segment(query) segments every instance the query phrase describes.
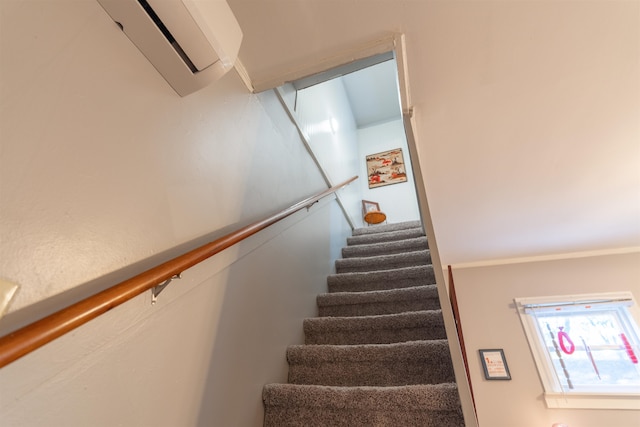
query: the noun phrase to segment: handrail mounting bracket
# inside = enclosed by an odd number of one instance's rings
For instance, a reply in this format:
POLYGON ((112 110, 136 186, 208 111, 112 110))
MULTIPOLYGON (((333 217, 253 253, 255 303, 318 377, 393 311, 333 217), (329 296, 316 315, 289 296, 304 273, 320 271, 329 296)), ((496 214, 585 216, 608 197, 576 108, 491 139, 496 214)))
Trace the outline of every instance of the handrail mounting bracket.
POLYGON ((181 279, 181 273, 179 273, 166 280, 165 282, 156 286, 151 289, 152 293, 151 304, 154 305, 156 304, 158 296, 174 279, 181 279))

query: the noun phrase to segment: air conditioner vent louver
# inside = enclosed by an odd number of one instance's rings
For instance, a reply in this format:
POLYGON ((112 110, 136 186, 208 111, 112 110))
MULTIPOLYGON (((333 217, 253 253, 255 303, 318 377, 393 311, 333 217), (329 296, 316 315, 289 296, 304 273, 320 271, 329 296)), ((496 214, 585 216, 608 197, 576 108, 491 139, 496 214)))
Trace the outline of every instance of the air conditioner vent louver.
POLYGON ((233 67, 242 39, 242 32, 231 10, 225 0, 97 0, 114 20, 120 24, 124 32, 162 75, 178 94, 184 96, 202 88, 220 77, 233 67))
POLYGON ((176 40, 171 33, 160 19, 153 9, 146 0, 137 0, 158 28, 192 72, 194 73, 198 71, 193 63, 176 40))

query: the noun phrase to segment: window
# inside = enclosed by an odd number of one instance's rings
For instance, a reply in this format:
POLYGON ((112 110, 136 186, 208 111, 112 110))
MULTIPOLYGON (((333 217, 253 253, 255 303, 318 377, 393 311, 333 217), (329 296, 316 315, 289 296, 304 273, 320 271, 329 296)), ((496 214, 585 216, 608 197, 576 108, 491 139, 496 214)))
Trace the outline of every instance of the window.
POLYGON ((562 296, 537 298, 516 298, 515 302, 544 388, 547 406, 551 408, 585 408, 640 409, 640 333, 638 327, 638 310, 630 293, 606 293, 600 294, 562 296))

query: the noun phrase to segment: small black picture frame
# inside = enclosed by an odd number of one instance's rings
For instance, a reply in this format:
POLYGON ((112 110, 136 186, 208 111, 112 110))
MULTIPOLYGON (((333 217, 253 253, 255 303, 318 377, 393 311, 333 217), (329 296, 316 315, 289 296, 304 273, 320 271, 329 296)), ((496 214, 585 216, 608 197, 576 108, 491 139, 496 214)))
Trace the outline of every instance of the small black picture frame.
POLYGON ((511 380, 511 376, 509 370, 504 353, 503 349, 480 349, 479 352, 486 380, 511 380))

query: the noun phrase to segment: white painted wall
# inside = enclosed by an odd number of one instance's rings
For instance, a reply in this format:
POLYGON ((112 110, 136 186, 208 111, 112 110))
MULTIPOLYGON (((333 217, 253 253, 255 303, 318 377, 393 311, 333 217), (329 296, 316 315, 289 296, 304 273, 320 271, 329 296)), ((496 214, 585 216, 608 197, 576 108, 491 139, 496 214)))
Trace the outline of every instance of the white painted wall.
POLYGON ((358 140, 360 156, 360 174, 366 178, 368 174, 365 160, 366 156, 398 148, 402 149, 407 175, 407 182, 369 189, 367 178, 360 182, 363 199, 378 202, 382 211, 386 214, 388 223, 395 223, 416 220, 420 218, 415 189, 415 184, 411 166, 410 157, 402 120, 398 119, 393 121, 358 129, 358 140))
POLYGON ((185 272, 182 278, 164 290, 155 306, 151 306, 149 292, 136 298, 0 370, 0 411, 3 425, 12 426, 160 426, 263 426, 262 385, 271 382, 286 382, 288 369, 285 354, 287 344, 303 343, 302 318, 316 315, 315 295, 326 290, 326 276, 332 256, 337 256, 335 249, 342 246, 348 229, 341 212, 334 201, 328 199, 308 212, 304 211, 272 229, 265 231, 185 272), (326 231, 341 221, 345 236, 331 235, 326 231))
MULTIPOLYGON (((391 32, 405 33, 410 98, 421 168, 437 241, 443 264, 503 262, 515 258, 638 247, 640 240, 640 119, 640 1, 483 1, 479 2, 394 0, 377 2, 309 0, 302 3, 279 1, 229 0, 241 23, 247 26, 247 40, 240 55, 255 85, 269 87, 285 75, 294 76, 321 70, 326 64, 347 61, 391 32)), ((463 269, 455 272, 468 347, 471 351, 474 387, 482 427, 546 427, 557 421, 566 421, 570 427, 637 426, 640 422, 637 412, 547 410, 540 396, 542 391, 515 310, 509 307, 513 297, 552 292, 563 293, 631 289, 638 299, 638 258, 616 262, 598 258, 463 269), (487 345, 505 348, 514 379, 507 383, 482 381, 476 350, 487 345)))
POLYGON ((365 3, 360 0, 308 0, 303 2, 240 0, 228 0, 240 23, 246 27, 244 44, 239 56, 257 86, 278 85, 284 75, 292 77, 319 71, 336 60, 348 61, 386 36, 399 32, 405 33, 410 105, 413 109, 420 163, 442 260, 446 263, 465 263, 493 259, 638 246, 640 241, 640 143, 640 1, 441 1, 385 0, 365 3))
MULTIPOLYGON (((0 334, 137 273, 186 249, 327 188, 273 93, 251 96, 233 70, 213 86, 180 99, 94 0, 0 1, 0 5, 0 276, 23 286, 0 325, 0 334)), ((324 288, 331 263, 349 230, 334 201, 329 199, 185 273, 182 280, 166 289, 152 308, 149 294, 142 295, 0 371, 0 410, 3 425, 21 426, 262 425, 261 387, 266 381, 285 380, 285 345, 302 340, 301 318, 315 314, 314 295, 324 288)))
MULTIPOLYGON (((421 169, 443 264, 470 263, 573 252, 637 247, 640 240, 640 170, 638 166, 640 133, 640 3, 636 1, 592 2, 505 1, 455 2, 401 0, 376 2, 309 0, 302 3, 279 1, 229 0, 248 36, 240 56, 255 84, 265 87, 288 73, 293 76, 319 70, 333 58, 347 59, 385 35, 398 31, 406 34, 406 57, 421 169)), ((473 365, 475 389, 480 389, 480 422, 482 426, 549 426, 558 419, 574 427, 638 425, 638 415, 630 412, 547 410, 539 396, 541 392, 515 310, 506 307, 517 293, 610 290, 623 279, 638 297, 638 260, 621 262, 614 267, 602 258, 593 258, 593 263, 570 261, 554 263, 543 274, 540 263, 458 270, 455 279, 464 300, 465 323, 474 359, 479 346, 502 346, 503 337, 493 331, 504 331, 504 346, 515 379, 509 383, 479 382, 479 365, 473 365)))
POLYGON ((15 310, 171 248, 236 223, 246 222, 326 187, 272 94, 250 95, 233 72, 208 89, 185 98, 178 97, 155 70, 93 0, 60 2, 2 2, 2 89, 1 226, 0 269, 6 278, 25 285, 11 308, 15 310), (278 114, 276 122, 269 114, 278 114))
POLYGON ((336 78, 299 91, 296 98, 295 90, 288 84, 283 90, 287 104, 294 111, 303 131, 308 138, 310 146, 327 174, 334 183, 357 174, 360 178, 357 184, 343 192, 342 197, 356 226, 363 226, 361 200, 377 201, 386 214, 389 223, 394 223, 419 219, 419 214, 409 154, 402 119, 357 129, 341 77, 336 78), (368 175, 365 158, 368 155, 401 147, 405 159, 408 182, 372 189, 368 188, 368 175))
MULTIPOLYGON (((355 122, 343 83, 340 77, 299 91, 294 101, 293 110, 303 132, 306 135, 309 145, 332 184, 336 184, 359 174, 359 180, 352 185, 341 191, 340 197, 355 226, 362 226, 361 209, 361 197, 358 183, 367 178, 359 172, 358 164, 359 160, 357 131, 355 122)), ((289 106, 292 98, 289 96, 289 106)))
POLYGON ((542 396, 543 389, 512 298, 617 291, 632 291, 636 301, 640 300, 640 252, 621 254, 597 255, 479 267, 459 268, 453 267, 454 282, 460 311, 466 349, 480 426, 497 427, 551 427, 553 423, 564 423, 571 427, 600 427, 605 426, 636 427, 640 421, 640 411, 620 410, 547 409, 542 396), (484 379, 478 351, 483 348, 503 348, 513 380, 509 381, 488 381, 484 379))

